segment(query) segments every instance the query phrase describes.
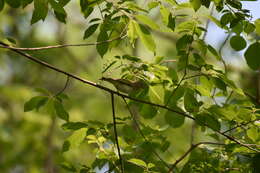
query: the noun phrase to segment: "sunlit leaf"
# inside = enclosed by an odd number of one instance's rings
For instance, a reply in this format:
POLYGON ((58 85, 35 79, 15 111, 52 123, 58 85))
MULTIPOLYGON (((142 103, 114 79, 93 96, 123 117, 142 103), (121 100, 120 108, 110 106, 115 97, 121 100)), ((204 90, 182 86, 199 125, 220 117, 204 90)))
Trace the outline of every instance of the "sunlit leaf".
POLYGON ((67 141, 69 141, 70 145, 70 149, 72 149, 76 148, 83 142, 85 138, 87 133, 86 133, 88 129, 86 128, 81 128, 81 129, 74 131, 72 135, 68 137, 67 141))
POLYGON ((136 15, 135 17, 141 22, 146 25, 150 27, 150 28, 155 30, 159 29, 159 26, 151 19, 150 18, 150 17, 143 15, 136 15))
POLYGON ((155 52, 156 46, 152 36, 148 29, 146 27, 135 22, 132 24, 134 24, 136 31, 142 42, 146 47, 149 50, 153 52, 155 52))
POLYGON ((247 136, 252 140, 255 142, 256 142, 259 137, 259 131, 258 130, 260 129, 254 126, 253 126, 247 130, 247 136))
POLYGON ((147 166, 147 164, 142 160, 134 158, 130 159, 129 158, 128 162, 132 163, 141 167, 142 167, 146 168, 147 166))
POLYGON ((201 0, 190 0, 190 2, 194 10, 197 11, 201 6, 201 0))
POLYGON ((152 102, 157 103, 163 103, 164 93, 164 91, 162 87, 160 86, 150 86, 149 89, 149 97, 152 102))
POLYGON ((254 24, 255 22, 256 32, 260 37, 260 19, 256 19, 258 20, 255 20, 254 24))

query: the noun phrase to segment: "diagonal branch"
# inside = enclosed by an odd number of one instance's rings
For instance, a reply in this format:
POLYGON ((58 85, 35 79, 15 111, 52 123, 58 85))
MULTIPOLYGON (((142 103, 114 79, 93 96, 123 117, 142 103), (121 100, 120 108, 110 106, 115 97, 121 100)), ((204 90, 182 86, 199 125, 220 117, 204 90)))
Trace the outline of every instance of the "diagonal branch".
MULTIPOLYGON (((14 49, 6 44, 2 42, 0 42, 0 47, 9 49, 10 50, 34 62, 53 70, 57 72, 61 73, 70 77, 81 82, 103 90, 108 92, 119 96, 125 98, 141 103, 147 104, 153 106, 165 109, 176 113, 181 116, 191 119, 195 121, 195 118, 190 115, 189 115, 184 112, 177 111, 164 105, 153 103, 148 101, 142 100, 123 94, 103 86, 93 82, 80 77, 71 73, 67 72, 52 65, 36 58, 28 54, 18 50, 14 49)), ((217 133, 238 144, 251 150, 259 153, 260 151, 247 145, 242 143, 236 139, 232 137, 227 135, 224 133, 217 130, 213 130, 217 133)), ((199 122, 206 126, 210 128, 210 126, 202 122, 199 122)))
POLYGON ((191 146, 180 158, 176 160, 169 170, 169 173, 171 173, 175 167, 176 167, 178 163, 182 161, 187 155, 191 153, 194 149, 203 144, 207 144, 208 146, 208 144, 213 145, 226 145, 222 143, 206 142, 199 142, 199 143, 191 145, 191 146))
POLYGON ((117 149, 119 158, 120 165, 121 171, 121 173, 124 173, 123 162, 122 157, 120 152, 120 148, 118 140, 118 137, 116 124, 115 107, 114 100, 114 95, 115 94, 111 93, 111 102, 112 110, 113 122, 114 132, 116 144, 117 149))

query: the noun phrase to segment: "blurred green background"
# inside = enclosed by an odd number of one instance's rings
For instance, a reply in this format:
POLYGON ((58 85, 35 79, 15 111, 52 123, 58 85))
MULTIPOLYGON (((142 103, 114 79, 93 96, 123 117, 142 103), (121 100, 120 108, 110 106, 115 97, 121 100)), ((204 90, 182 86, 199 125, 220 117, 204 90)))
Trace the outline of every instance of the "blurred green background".
MULTIPOLYGON (((90 165, 96 156, 92 153, 93 147, 83 143, 78 149, 74 149, 65 153, 61 152, 63 142, 70 134, 62 130, 60 126, 64 122, 61 120, 53 120, 45 111, 23 113, 23 107, 24 103, 34 96, 38 95, 36 88, 46 88, 54 94, 60 91, 64 86, 66 82, 66 76, 57 73, 38 65, 4 49, 0 49, 0 172, 31 173, 46 172, 46 167, 50 164, 55 164, 56 172, 63 172, 57 163, 65 161, 77 164, 83 164, 90 165), (49 163, 50 159, 54 163, 49 163)), ((39 22, 31 26, 30 22, 33 6, 30 5, 24 9, 13 9, 6 7, 0 14, 0 39, 2 40, 8 37, 14 38, 17 42, 17 47, 33 47, 69 43, 91 43, 96 41, 96 36, 83 40, 84 31, 88 26, 89 19, 85 20, 80 11, 78 1, 72 1, 65 8, 68 14, 67 24, 59 23, 51 12, 44 22, 39 22)), ((109 53, 102 60, 97 53, 95 46, 81 47, 71 47, 59 49, 44 50, 30 53, 34 56, 58 67, 66 71, 76 74, 82 77, 109 87, 113 88, 113 86, 99 80, 102 76, 111 77, 119 77, 118 71, 109 71, 102 75, 102 70, 111 62, 114 55, 130 53, 149 61, 153 59, 153 55, 144 48, 141 44, 137 44, 136 49, 126 48, 124 42, 116 49, 114 49, 109 53)), ((70 98, 65 105, 70 114, 71 121, 97 120, 104 122, 112 122, 111 108, 109 94, 97 89, 83 84, 73 80, 70 80, 65 92, 70 98)), ((245 87, 250 86, 255 80, 255 74, 248 69, 240 53, 231 52, 230 45, 226 43, 223 52, 224 57, 228 64, 229 72, 229 76, 237 81, 240 86, 245 87)), ((167 131, 166 135, 173 144, 164 156, 171 162, 183 153, 189 147, 190 143, 189 135, 191 130, 191 121, 186 121, 185 125, 180 128, 167 131)), ((158 47, 157 50, 158 54, 167 57, 167 59, 175 59, 175 46, 176 36, 158 32, 154 33, 158 47)), ((210 23, 206 40, 217 48, 219 48, 226 36, 223 31, 217 30, 214 24, 210 23)), ((116 98, 116 108, 117 116, 123 117, 129 114, 120 98, 116 98)), ((164 127, 164 121, 158 116, 158 121, 144 120, 152 126, 164 127)), ((210 13, 203 8, 198 11, 199 14, 210 13)), ((197 140, 210 138, 202 135, 197 135, 197 140)), ((259 2, 252 2, 254 7, 260 6, 259 2)), ((92 17, 101 15, 97 11, 92 14, 92 17)), ((154 15, 155 21, 158 11, 154 11, 154 15)), ((258 13, 252 15, 259 18, 259 10, 258 13)), ((194 12, 186 11, 192 16, 194 12)), ((174 64, 167 64, 171 66, 174 68, 174 64)))

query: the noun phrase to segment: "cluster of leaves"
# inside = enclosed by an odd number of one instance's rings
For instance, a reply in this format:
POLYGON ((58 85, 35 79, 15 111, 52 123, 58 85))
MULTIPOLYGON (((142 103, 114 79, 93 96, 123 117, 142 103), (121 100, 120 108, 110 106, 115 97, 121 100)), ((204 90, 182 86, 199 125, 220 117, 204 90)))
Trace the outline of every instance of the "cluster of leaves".
MULTIPOLYGON (((108 162, 111 171, 120 172, 120 160, 116 145, 116 138, 118 138, 124 168, 126 172, 168 172, 170 161, 165 161, 158 155, 167 153, 171 144, 169 136, 164 135, 164 131, 182 127, 189 118, 194 120, 201 132, 209 136, 214 140, 226 144, 225 149, 198 148, 192 151, 189 159, 180 172, 212 172, 229 171, 235 168, 242 172, 250 169, 254 172, 260 171, 255 163, 259 158, 259 154, 250 154, 250 150, 236 143, 232 137, 223 139, 220 134, 226 134, 224 130, 246 123, 252 122, 242 129, 238 128, 228 131, 228 134, 243 143, 259 146, 260 139, 259 130, 259 124, 253 122, 259 119, 259 103, 248 96, 246 91, 236 86, 234 82, 229 79, 225 71, 219 69, 212 61, 219 62, 223 61, 220 53, 213 47, 200 38, 207 30, 203 25, 202 16, 198 13, 202 6, 209 8, 210 4, 214 4, 216 9, 222 16, 219 20, 212 16, 206 16, 229 33, 234 33, 230 40, 231 47, 236 51, 241 51, 247 47, 247 43, 244 37, 254 33, 260 35, 260 24, 259 19, 253 22, 248 10, 242 8, 241 2, 232 0, 219 1, 199 0, 193 0, 179 4, 173 0, 160 0, 150 1, 144 6, 140 6, 132 0, 80 0, 81 11, 84 17, 89 20, 89 25, 84 34, 84 39, 91 37, 98 29, 96 50, 103 59, 108 51, 117 46, 126 37, 126 46, 135 47, 136 40, 140 40, 147 50, 153 53, 152 62, 144 61, 143 58, 126 54, 115 56, 112 61, 103 71, 104 76, 106 72, 120 69, 121 80, 113 80, 121 82, 125 80, 131 83, 142 81, 145 87, 139 87, 131 92, 125 93, 130 97, 166 107, 167 110, 152 105, 129 100, 128 104, 130 116, 116 119, 117 124, 88 121, 84 122, 70 122, 68 113, 63 106, 64 94, 53 96, 46 91, 42 91, 45 96, 37 96, 26 102, 24 108, 25 112, 46 107, 52 114, 67 122, 61 127, 72 134, 65 140, 62 150, 66 152, 77 147, 82 143, 87 143, 95 147, 94 153, 97 159, 90 165, 77 166, 66 163, 62 164, 63 168, 72 172, 90 172, 102 167, 108 162), (177 54, 173 64, 166 56, 157 56, 156 42, 152 34, 153 31, 178 34, 178 38, 175 46, 177 54), (166 128, 152 127, 145 122, 157 119, 164 122, 166 128), (155 10, 159 11, 160 21, 156 23, 151 13, 155 10), (119 126, 119 137, 113 133, 115 124, 119 126), (100 17, 93 16, 94 10, 99 10, 100 17), (132 118, 135 123, 131 125, 132 118)), ((65 23, 67 14, 64 8, 71 0, 22 0, 18 1, 0 0, 0 11, 6 3, 14 8, 25 7, 33 2, 34 6, 31 23, 35 23, 46 18, 50 6, 59 21, 65 23)), ((248 65, 251 69, 256 70, 260 67, 260 42, 256 39, 246 50, 244 55, 248 65)))

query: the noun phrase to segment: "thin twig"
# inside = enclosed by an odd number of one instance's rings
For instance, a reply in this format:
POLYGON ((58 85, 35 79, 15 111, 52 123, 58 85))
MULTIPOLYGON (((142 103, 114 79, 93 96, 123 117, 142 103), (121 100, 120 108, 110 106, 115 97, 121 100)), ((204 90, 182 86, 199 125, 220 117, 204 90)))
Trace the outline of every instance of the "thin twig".
POLYGON ((227 104, 231 98, 233 93, 235 92, 232 90, 227 98, 226 97, 225 104, 227 104))
POLYGON ((119 159, 120 164, 121 172, 124 173, 123 162, 122 157, 120 152, 120 148, 118 140, 118 137, 116 124, 115 107, 114 100, 114 95, 115 94, 111 93, 111 100, 112 110, 113 122, 114 132, 116 144, 117 149, 118 153, 119 159))
MULTIPOLYGON (((105 43, 111 42, 113 41, 122 39, 126 37, 126 35, 122 35, 124 36, 121 36, 108 40, 98 42, 90 43, 74 44, 64 44, 48 46, 38 47, 32 48, 28 48, 16 47, 10 46, 4 43, 1 47, 3 48, 14 49, 12 50, 28 51, 35 51, 49 49, 59 48, 70 47, 74 47, 89 46, 93 46, 105 43)), ((1 43, 3 43, 2 41, 1 43)))
POLYGON ((257 120, 252 120, 245 123, 242 123, 235 126, 234 127, 227 130, 223 132, 225 134, 236 129, 247 125, 251 123, 254 123, 255 121, 259 121, 260 119, 255 119, 257 120))
POLYGON ((199 74, 197 74, 190 76, 185 77, 183 80, 186 80, 191 79, 197 77, 203 76, 207 76, 207 74, 201 73, 199 74))
MULTIPOLYGON (((123 100, 126 105, 127 108, 134 122, 136 127, 140 134, 146 142, 149 142, 145 135, 143 133, 139 125, 138 121, 133 114, 125 98, 123 96, 122 98, 123 100)), ((164 161, 161 157, 156 151, 152 150, 151 152, 161 161, 162 161, 163 164, 168 168, 170 168, 168 164, 167 165, 166 161, 164 161)))
MULTIPOLYGON (((187 74, 187 69, 189 61, 189 56, 191 51, 191 47, 192 43, 191 42, 188 46, 188 49, 186 50, 187 52, 186 57, 187 55, 184 69, 184 73, 181 79, 174 90, 173 90, 168 99, 166 102, 165 106, 167 106, 169 103, 171 98, 180 86, 184 80, 187 74)), ((194 26, 192 33, 192 39, 193 39, 195 32, 195 28, 194 26)))
POLYGON ((176 167, 178 163, 182 161, 189 153, 191 153, 194 149, 203 144, 207 144, 208 146, 208 144, 213 145, 226 145, 222 143, 206 142, 199 142, 199 143, 192 145, 191 146, 180 158, 176 160, 169 170, 169 173, 171 173, 175 167, 176 167))
MULTIPOLYGON (((153 103, 149 101, 142 100, 123 94, 103 86, 93 82, 85 79, 73 74, 60 69, 54 66, 36 58, 28 54, 18 50, 14 49, 11 48, 13 47, 8 47, 8 45, 2 42, 0 42, 0 47, 7 48, 12 51, 17 53, 18 54, 23 56, 30 60, 39 64, 55 71, 66 75, 74 79, 86 84, 90 85, 108 92, 128 99, 153 106, 154 106, 168 110, 172 112, 174 112, 181 116, 191 119, 195 121, 195 118, 190 115, 186 114, 185 112, 177 111, 164 105, 153 103)), ((242 143, 236 139, 221 132, 217 130, 213 130, 217 133, 236 143, 249 149, 256 152, 260 152, 259 150, 253 148, 242 143)), ((204 125, 210 128, 210 126, 206 124, 201 122, 204 125)))
POLYGON ((219 53, 221 61, 222 61, 224 68, 224 72, 227 73, 227 66, 225 61, 222 56, 222 51, 230 36, 231 36, 231 32, 230 34, 229 32, 225 39, 222 43, 219 49, 219 53))
POLYGON ((63 88, 56 94, 54 95, 57 96, 63 93, 67 87, 68 86, 70 77, 68 76, 67 75, 67 79, 65 84, 63 88))

